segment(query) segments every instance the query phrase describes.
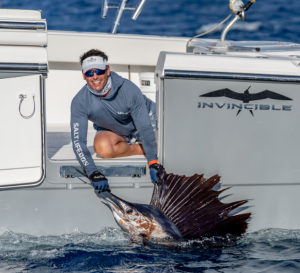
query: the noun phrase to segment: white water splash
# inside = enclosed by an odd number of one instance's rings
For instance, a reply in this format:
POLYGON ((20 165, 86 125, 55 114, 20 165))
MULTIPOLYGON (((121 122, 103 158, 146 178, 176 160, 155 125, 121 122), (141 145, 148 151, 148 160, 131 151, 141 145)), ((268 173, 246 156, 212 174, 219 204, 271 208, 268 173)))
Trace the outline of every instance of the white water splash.
MULTIPOLYGON (((233 25, 234 26, 230 29, 233 30, 238 30, 250 32, 254 32, 259 30, 263 25, 263 23, 258 21, 256 22, 239 22, 233 25)), ((206 24, 201 26, 200 28, 196 30, 196 33, 203 33, 208 31, 212 29, 218 25, 217 23, 209 23, 211 24, 206 24)), ((226 24, 218 27, 214 32, 221 32, 226 26, 226 24)))
POLYGON ((119 229, 115 228, 102 228, 98 233, 94 234, 87 234, 83 233, 78 230, 74 230, 73 232, 68 234, 64 234, 60 236, 36 236, 18 233, 15 233, 5 228, 0 228, 0 251, 22 251, 40 247, 40 246, 57 247, 57 248, 72 244, 74 247, 84 245, 93 244, 94 247, 101 246, 121 245, 128 244, 129 238, 124 232, 119 229))

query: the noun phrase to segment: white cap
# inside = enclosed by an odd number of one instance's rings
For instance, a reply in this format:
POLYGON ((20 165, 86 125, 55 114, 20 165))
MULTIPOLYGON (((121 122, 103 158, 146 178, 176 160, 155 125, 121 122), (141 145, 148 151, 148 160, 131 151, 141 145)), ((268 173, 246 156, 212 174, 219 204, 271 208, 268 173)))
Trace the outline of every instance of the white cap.
POLYGON ((102 57, 96 56, 92 56, 87 58, 83 61, 82 66, 83 73, 84 73, 91 69, 95 68, 103 70, 105 70, 107 65, 107 60, 103 59, 102 57))

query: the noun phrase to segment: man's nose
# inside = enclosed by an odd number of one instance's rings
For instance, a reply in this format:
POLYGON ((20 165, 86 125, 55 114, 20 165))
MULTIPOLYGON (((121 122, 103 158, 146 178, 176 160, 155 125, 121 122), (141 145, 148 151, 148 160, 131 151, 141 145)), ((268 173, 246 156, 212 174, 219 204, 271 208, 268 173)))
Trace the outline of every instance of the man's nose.
POLYGON ((93 77, 93 78, 95 81, 98 77, 99 76, 95 73, 97 72, 94 72, 93 77))

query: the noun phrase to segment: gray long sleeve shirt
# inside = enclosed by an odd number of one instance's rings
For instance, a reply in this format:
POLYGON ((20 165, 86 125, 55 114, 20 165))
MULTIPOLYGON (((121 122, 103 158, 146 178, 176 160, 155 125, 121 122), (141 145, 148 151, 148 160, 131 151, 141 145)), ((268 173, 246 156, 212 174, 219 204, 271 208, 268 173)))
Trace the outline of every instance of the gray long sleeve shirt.
POLYGON ((149 114, 151 107, 154 103, 143 95, 138 87, 130 81, 122 78, 117 74, 111 71, 112 87, 110 93, 105 97, 100 97, 93 94, 89 91, 86 84, 72 100, 71 109, 71 132, 73 149, 79 162, 86 171, 88 176, 97 170, 96 166, 87 147, 87 138, 88 120, 94 122, 94 127, 100 127, 111 131, 122 136, 129 136, 137 130, 141 137, 144 150, 148 161, 157 160, 157 146, 154 132, 150 121, 149 114))

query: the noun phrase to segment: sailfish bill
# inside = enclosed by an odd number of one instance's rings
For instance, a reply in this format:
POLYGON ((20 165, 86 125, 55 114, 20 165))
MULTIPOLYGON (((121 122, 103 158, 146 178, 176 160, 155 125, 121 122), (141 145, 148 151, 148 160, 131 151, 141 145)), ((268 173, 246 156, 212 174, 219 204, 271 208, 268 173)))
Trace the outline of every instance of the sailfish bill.
POLYGON ((151 201, 149 205, 145 204, 137 204, 128 202, 120 198, 109 192, 104 193, 95 191, 98 196, 103 199, 111 210, 116 221, 121 228, 126 231, 133 237, 139 236, 150 238, 195 239, 200 239, 204 237, 221 236, 228 234, 239 236, 246 232, 251 213, 238 214, 244 209, 242 205, 246 204, 248 200, 237 201, 227 204, 220 202, 219 195, 228 189, 218 190, 220 180, 220 176, 216 175, 206 180, 202 175, 196 174, 190 177, 182 176, 171 174, 167 174, 161 165, 159 172, 159 183, 155 185, 151 201))

